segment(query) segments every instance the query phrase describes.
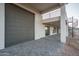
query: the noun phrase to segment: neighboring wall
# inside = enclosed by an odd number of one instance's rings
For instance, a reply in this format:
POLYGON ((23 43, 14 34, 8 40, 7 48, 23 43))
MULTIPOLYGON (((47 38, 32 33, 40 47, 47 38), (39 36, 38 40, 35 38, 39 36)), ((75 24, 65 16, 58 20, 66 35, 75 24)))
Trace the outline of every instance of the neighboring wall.
POLYGON ((0 3, 0 49, 4 49, 5 47, 5 33, 4 35, 5 31, 5 11, 4 4, 2 3, 0 3))

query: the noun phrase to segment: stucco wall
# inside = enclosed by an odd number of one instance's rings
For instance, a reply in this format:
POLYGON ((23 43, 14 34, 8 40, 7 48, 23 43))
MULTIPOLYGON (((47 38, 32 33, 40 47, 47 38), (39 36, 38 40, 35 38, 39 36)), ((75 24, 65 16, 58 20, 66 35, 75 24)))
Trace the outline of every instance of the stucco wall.
POLYGON ((53 35, 53 27, 50 27, 50 35, 53 35))
POLYGON ((42 19, 41 14, 37 13, 35 15, 35 40, 39 39, 40 38, 45 37, 45 29, 43 28, 45 28, 43 24, 42 23, 42 19))
POLYGON ((0 49, 3 49, 5 46, 5 33, 4 35, 5 31, 5 11, 4 4, 2 3, 0 3, 0 49))
POLYGON ((61 17, 60 24, 61 30, 60 28, 61 33, 61 37, 60 38, 62 43, 66 43, 66 38, 68 35, 68 30, 65 20, 66 22, 67 18, 66 15, 67 17, 65 9, 65 5, 64 4, 61 8, 61 17))

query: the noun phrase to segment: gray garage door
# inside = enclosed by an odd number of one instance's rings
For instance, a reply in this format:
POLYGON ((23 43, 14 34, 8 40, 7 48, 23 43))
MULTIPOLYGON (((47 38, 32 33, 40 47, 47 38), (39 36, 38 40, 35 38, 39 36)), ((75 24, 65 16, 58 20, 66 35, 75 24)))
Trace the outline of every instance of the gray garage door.
POLYGON ((15 5, 11 4, 5 4, 5 15, 6 13, 5 18, 5 45, 6 47, 17 44, 18 43, 27 41, 34 40, 34 14, 23 9, 15 5))

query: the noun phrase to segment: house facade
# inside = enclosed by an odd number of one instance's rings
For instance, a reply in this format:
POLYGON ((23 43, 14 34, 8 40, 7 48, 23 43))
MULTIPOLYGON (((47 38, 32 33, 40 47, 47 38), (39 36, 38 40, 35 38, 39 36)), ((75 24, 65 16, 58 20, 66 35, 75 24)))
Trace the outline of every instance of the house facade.
POLYGON ((13 4, 5 3, 0 3, 0 49, 3 49, 10 46, 23 42, 28 41, 26 42, 33 40, 37 40, 44 37, 48 35, 54 35, 59 33, 60 35, 60 42, 64 43, 66 42, 66 38, 68 35, 68 27, 66 22, 67 18, 66 12, 65 9, 65 5, 67 4, 57 3, 35 3, 37 4, 33 3, 11 3, 13 4), (49 12, 52 11, 51 13, 49 12), (47 15, 45 14, 48 13, 47 15), (48 17, 46 18, 43 17, 48 17))

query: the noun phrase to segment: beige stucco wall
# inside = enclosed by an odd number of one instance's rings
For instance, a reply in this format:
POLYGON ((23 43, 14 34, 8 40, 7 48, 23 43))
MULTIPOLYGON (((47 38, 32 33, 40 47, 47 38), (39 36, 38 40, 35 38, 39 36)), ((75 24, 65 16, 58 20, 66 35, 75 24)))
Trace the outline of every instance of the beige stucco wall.
POLYGON ((4 4, 2 3, 0 3, 0 49, 4 49, 5 47, 5 11, 4 4))

